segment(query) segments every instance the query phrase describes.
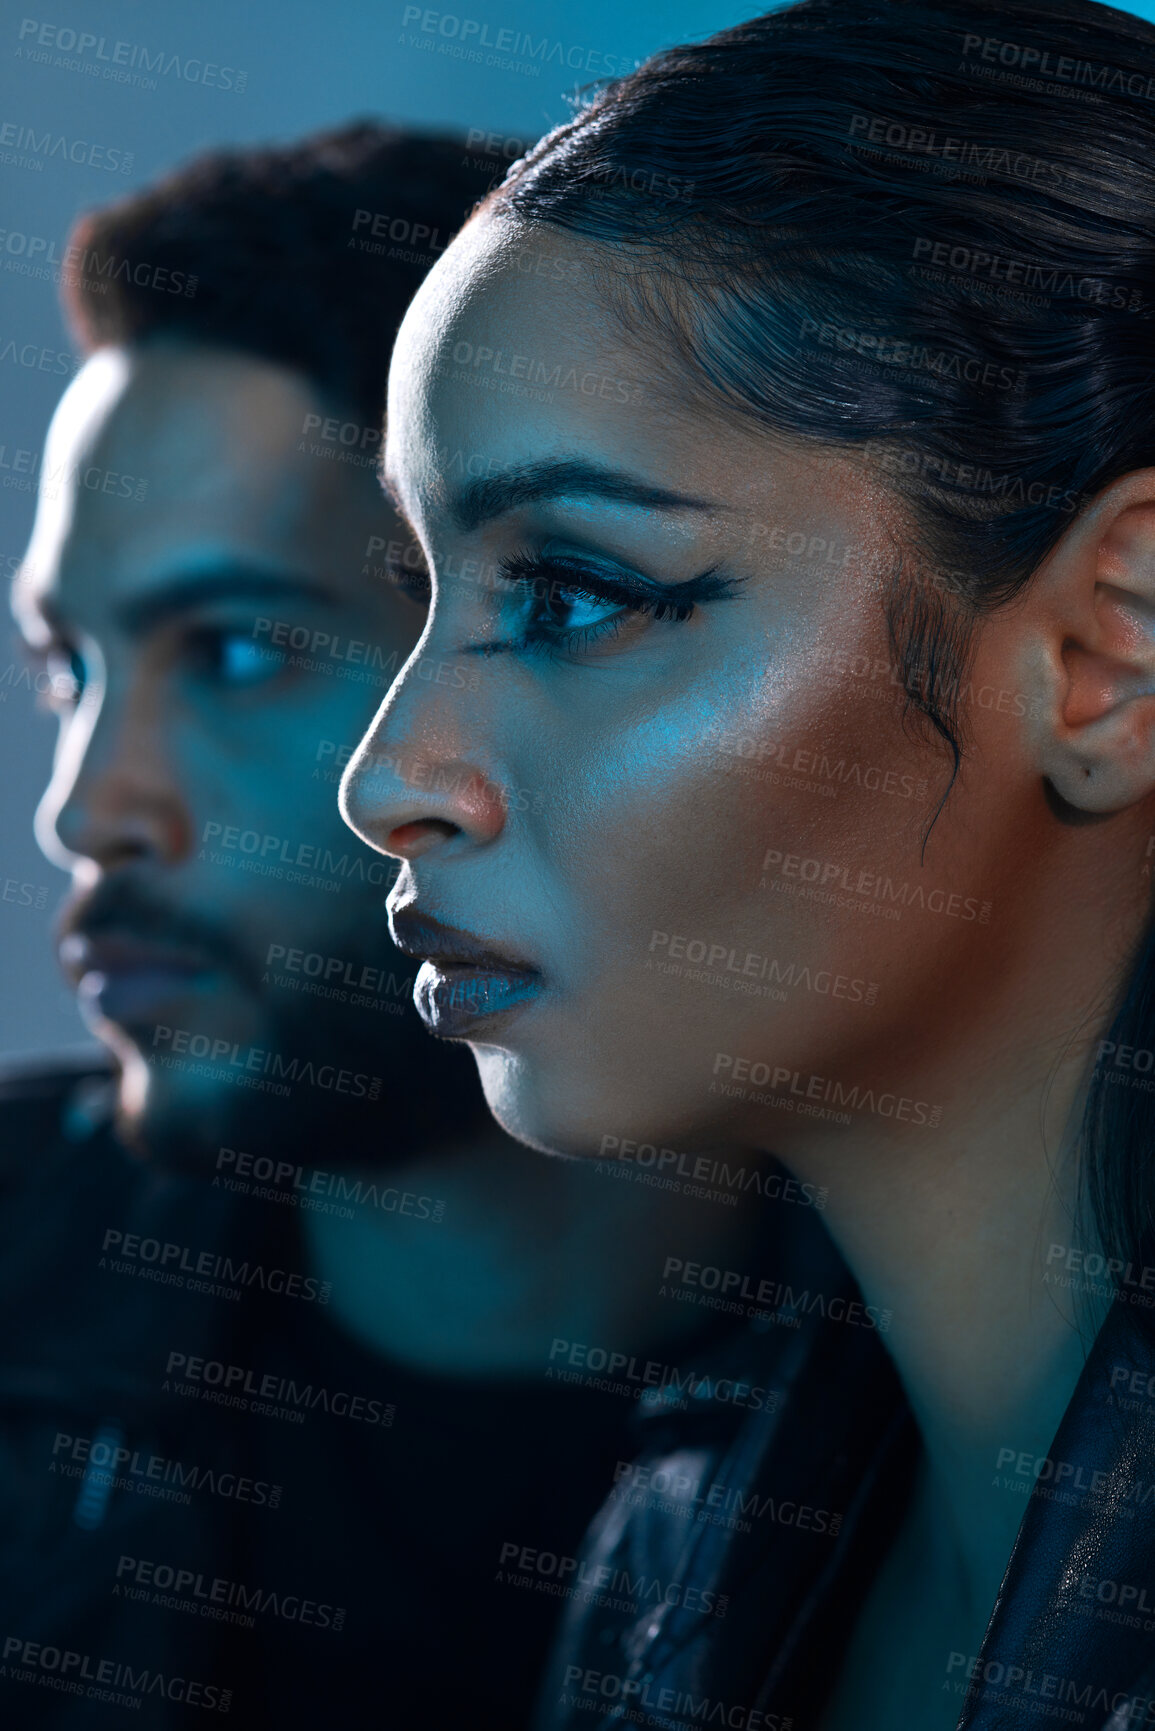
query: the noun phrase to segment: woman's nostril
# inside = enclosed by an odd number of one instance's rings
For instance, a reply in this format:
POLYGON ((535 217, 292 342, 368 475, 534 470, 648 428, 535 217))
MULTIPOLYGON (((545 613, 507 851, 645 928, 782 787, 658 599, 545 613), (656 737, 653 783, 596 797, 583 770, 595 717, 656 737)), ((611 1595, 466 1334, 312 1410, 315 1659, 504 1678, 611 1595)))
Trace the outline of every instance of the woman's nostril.
POLYGON ((448 839, 457 832, 458 826, 448 821, 437 819, 427 819, 398 826, 389 833, 386 844, 388 852, 410 858, 426 851, 440 841, 448 839))

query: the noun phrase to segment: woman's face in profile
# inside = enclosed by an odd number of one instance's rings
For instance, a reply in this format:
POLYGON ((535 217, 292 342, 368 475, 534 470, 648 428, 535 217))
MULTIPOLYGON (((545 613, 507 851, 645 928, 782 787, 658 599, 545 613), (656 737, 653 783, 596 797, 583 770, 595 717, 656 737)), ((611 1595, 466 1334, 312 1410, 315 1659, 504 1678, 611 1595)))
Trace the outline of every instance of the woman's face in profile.
POLYGON ((428 559, 436 594, 425 638, 388 700, 345 787, 350 820, 368 839, 406 858, 392 906, 433 918, 538 973, 525 990, 481 996, 473 1016, 449 1011, 434 968, 423 996, 435 1029, 472 1043, 491 1105, 509 1130, 549 1148, 594 1153, 631 1138, 686 1149, 772 1143, 778 1152, 864 1124, 922 1136, 955 1088, 960 1017, 972 1028, 1002 992, 1034 839, 1048 819, 1030 740, 1032 704, 1012 607, 984 627, 971 671, 964 770, 922 847, 951 775, 949 752, 905 719, 883 605, 896 557, 897 506, 876 472, 852 456, 820 456, 714 412, 675 361, 627 334, 596 293, 590 270, 600 251, 555 229, 483 217, 454 244, 410 309, 399 340, 390 387, 387 473, 428 559))

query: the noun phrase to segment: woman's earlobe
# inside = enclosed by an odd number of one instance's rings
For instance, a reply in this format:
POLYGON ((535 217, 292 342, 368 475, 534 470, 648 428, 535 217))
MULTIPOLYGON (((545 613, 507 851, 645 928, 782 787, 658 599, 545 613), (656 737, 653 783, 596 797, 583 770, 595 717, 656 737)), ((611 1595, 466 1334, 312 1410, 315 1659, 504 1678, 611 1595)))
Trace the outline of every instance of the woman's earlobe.
POLYGON ((1081 522, 1074 524, 1034 580, 1039 603, 1036 670, 1046 695, 1040 703, 1039 764, 1047 783, 1066 808, 1097 815, 1123 810, 1155 793, 1155 469, 1133 473, 1105 491, 1081 522))

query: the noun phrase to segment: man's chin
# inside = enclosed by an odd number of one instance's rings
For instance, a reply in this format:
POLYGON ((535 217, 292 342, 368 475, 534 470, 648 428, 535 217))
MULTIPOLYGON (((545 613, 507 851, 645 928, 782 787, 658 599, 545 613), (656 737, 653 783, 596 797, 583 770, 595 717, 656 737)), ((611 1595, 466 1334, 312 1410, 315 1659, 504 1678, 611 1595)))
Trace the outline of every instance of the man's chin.
POLYGON ((122 1141, 136 1155, 158 1169, 177 1174, 210 1176, 231 1168, 237 1153, 272 1154, 305 1167, 324 1168, 390 1163, 387 1106, 383 1100, 353 1099, 297 1085, 281 1096, 267 1089, 251 1089, 240 1084, 170 1069, 138 1059, 122 1069, 117 1094, 116 1129, 122 1141))
POLYGON ((211 1175, 219 1168, 221 1148, 240 1148, 258 1132, 262 1140, 277 1138, 282 1132, 275 1106, 265 1101, 259 1115, 249 1104, 231 1100, 218 1081, 175 1075, 145 1063, 143 1078, 132 1065, 122 1069, 117 1094, 115 1125, 118 1136, 132 1153, 161 1170, 183 1175, 211 1175))

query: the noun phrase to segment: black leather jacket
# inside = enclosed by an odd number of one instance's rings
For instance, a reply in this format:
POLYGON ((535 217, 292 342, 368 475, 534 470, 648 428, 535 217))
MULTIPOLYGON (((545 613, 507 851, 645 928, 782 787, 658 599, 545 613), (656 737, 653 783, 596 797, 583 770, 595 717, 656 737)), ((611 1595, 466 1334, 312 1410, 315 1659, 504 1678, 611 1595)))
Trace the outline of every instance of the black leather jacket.
MULTIPOLYGON (((774 1408, 721 1418, 709 1401, 700 1410, 671 1416, 657 1402, 640 1424, 645 1438, 636 1461, 618 1467, 618 1483, 591 1530, 539 1702, 538 1731, 571 1731, 592 1725, 643 1724, 660 1731, 814 1731, 858 1611, 904 1509, 920 1447, 912 1418, 877 1330, 841 1321, 855 1292, 829 1244, 811 1230, 799 1234, 800 1292, 822 1296, 802 1329, 775 1328, 761 1342, 757 1380, 779 1391, 774 1408), (631 1615, 625 1584, 647 1607, 631 1615)), ((948 1655, 941 1686, 958 1697, 958 1731, 1017 1731, 1064 1724, 1105 1731, 1155 1724, 1155 1324, 1120 1298, 1104 1323, 1047 1458, 992 1460, 992 1486, 1024 1501, 1024 1519, 979 1653, 948 1655)))

